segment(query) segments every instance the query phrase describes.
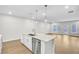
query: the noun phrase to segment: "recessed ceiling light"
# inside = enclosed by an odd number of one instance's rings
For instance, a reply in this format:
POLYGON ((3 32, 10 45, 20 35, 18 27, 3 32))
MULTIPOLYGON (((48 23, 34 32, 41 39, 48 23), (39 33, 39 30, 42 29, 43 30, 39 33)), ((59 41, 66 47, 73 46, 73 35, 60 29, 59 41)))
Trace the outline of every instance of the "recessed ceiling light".
POLYGON ((68 9, 69 7, 70 6, 65 6, 65 9, 68 9))
POLYGON ((34 15, 32 18, 33 19, 35 19, 34 15))
POLYGON ((35 23, 37 24, 39 22, 36 21, 35 23))
POLYGON ((47 15, 45 14, 47 13, 42 13, 43 16, 47 15))
POLYGON ((47 22, 47 19, 43 20, 46 22, 47 22))
POLYGON ((12 12, 11 11, 8 12, 11 16, 12 12))

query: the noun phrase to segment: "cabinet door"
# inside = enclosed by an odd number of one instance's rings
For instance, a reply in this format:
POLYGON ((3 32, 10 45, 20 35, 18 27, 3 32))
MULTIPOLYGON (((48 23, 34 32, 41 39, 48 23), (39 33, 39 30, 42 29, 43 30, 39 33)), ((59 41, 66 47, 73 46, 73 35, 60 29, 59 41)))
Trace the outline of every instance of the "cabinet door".
POLYGON ((24 43, 24 39, 23 34, 20 39, 20 41, 23 45, 24 43))
POLYGON ((28 40, 26 36, 27 35, 22 35, 21 39, 21 43, 25 45, 26 47, 28 44, 28 40))
POLYGON ((28 35, 23 35, 21 39, 21 43, 22 43, 28 48, 31 50, 32 50, 32 37, 28 35))
POLYGON ((26 38, 27 42, 27 46, 31 51, 32 49, 32 37, 31 36, 27 36, 26 38))
POLYGON ((28 46, 29 40, 28 36, 25 35, 23 39, 24 40, 24 44, 27 48, 28 46))
POLYGON ((28 46, 31 51, 32 49, 32 37, 30 36, 28 41, 28 45, 30 46, 28 46))
POLYGON ((24 38, 24 42, 25 46, 31 50, 32 50, 32 37, 28 35, 27 34, 24 38))

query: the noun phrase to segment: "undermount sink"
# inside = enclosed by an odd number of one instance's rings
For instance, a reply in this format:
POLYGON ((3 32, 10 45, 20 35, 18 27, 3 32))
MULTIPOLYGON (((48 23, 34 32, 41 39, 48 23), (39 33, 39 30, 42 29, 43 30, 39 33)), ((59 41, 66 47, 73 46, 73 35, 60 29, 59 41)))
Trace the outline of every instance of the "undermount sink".
POLYGON ((27 34, 31 36, 35 36, 35 34, 27 34))

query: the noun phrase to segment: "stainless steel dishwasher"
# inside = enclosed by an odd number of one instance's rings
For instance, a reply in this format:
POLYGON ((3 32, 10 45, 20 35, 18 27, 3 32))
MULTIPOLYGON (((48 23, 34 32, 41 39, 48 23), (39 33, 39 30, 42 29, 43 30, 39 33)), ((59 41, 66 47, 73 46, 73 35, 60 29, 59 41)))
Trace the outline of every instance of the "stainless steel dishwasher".
POLYGON ((41 40, 34 38, 32 38, 32 50, 33 54, 41 54, 41 40))

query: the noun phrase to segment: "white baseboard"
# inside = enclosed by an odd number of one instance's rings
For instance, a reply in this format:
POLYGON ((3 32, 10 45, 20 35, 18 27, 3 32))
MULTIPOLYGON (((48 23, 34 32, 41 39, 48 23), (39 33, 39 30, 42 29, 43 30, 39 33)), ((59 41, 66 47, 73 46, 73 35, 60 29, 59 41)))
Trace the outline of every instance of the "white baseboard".
POLYGON ((6 42, 16 40, 21 39, 19 38, 15 38, 13 39, 3 40, 3 42, 6 42))

